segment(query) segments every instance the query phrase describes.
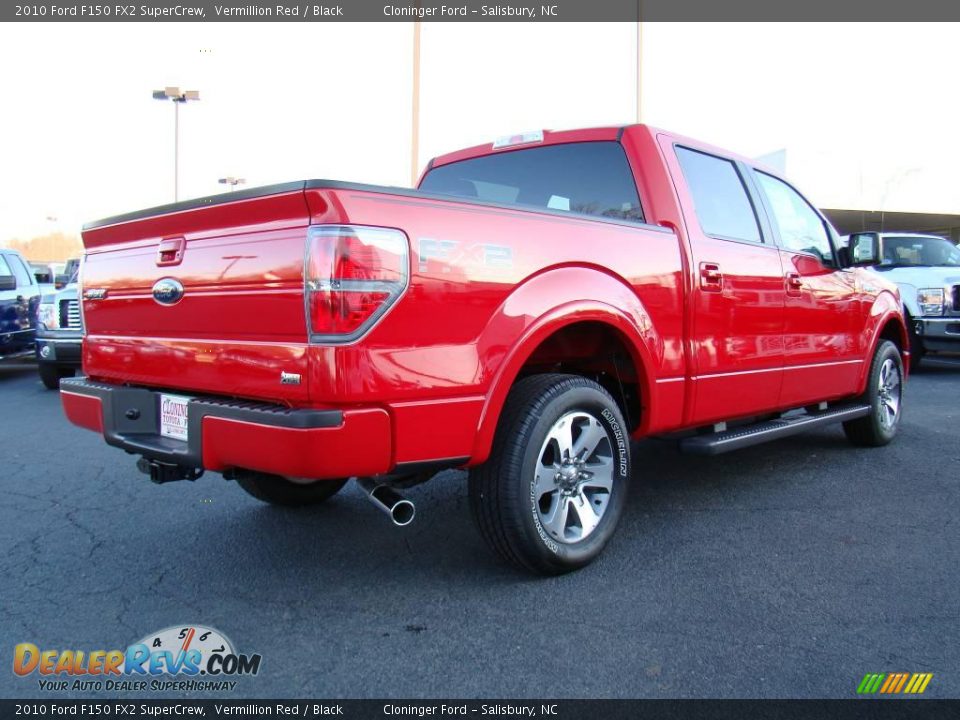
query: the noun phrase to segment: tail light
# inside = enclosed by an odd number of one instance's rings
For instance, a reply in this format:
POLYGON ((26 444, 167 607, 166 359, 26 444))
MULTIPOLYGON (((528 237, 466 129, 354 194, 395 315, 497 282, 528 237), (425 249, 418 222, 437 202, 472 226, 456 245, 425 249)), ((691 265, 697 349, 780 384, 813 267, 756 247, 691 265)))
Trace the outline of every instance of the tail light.
POLYGON ((408 283, 408 244, 406 236, 399 230, 358 226, 312 226, 308 233, 305 273, 307 325, 311 341, 337 343, 351 342, 368 331, 402 294, 408 283))

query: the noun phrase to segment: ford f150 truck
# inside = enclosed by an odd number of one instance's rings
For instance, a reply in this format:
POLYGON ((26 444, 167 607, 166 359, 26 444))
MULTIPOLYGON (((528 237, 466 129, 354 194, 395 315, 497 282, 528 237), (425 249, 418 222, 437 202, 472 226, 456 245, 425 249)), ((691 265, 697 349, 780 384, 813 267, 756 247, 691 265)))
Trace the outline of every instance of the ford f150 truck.
POLYGON ((502 558, 534 573, 559 573, 585 565, 602 550, 623 512, 632 471, 630 439, 675 435, 686 452, 714 454, 839 421, 854 444, 878 446, 889 442, 897 432, 909 347, 897 287, 853 264, 827 220, 785 180, 741 157, 645 126, 521 134, 433 159, 414 190, 313 179, 185 202, 94 222, 84 228, 85 259, 81 271, 85 377, 61 382, 62 403, 71 422, 103 434, 107 442, 139 457, 138 466, 156 482, 196 478, 205 470, 219 472, 262 501, 288 505, 319 504, 353 478, 399 525, 411 521, 414 508, 401 492, 446 468, 467 468, 470 501, 480 533, 502 558))
POLYGON ((916 233, 876 232, 862 232, 843 238, 840 244, 847 244, 853 262, 870 268, 898 286, 901 293, 910 342, 910 371, 917 370, 923 357, 928 353, 960 352, 960 248, 943 237, 916 233))
POLYGON ((62 289, 42 298, 37 315, 37 327, 36 350, 39 376, 44 385, 51 390, 58 389, 60 381, 64 378, 75 376, 81 362, 82 331, 76 277, 62 289))

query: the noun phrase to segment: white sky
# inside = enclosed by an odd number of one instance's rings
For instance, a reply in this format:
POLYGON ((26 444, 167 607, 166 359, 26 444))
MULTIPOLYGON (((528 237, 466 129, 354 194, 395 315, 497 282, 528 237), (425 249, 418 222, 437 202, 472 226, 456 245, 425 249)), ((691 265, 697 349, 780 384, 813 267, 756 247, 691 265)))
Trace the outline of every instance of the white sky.
MULTIPOLYGON (((230 174, 246 178, 249 186, 314 177, 403 185, 409 183, 412 24, 323 23, 109 24, 0 24, 0 67, 5 67, 0 115, 0 241, 61 229, 75 232, 83 221, 173 200, 173 105, 151 99, 151 90, 169 85, 200 90, 202 101, 181 107, 181 199, 224 191, 216 179, 230 174)), ((753 156, 787 148, 787 173, 821 206, 960 213, 960 187, 953 177, 959 163, 956 26, 948 24, 682 24, 645 24, 643 53, 644 121, 753 156)), ((430 156, 520 130, 618 124, 634 121, 636 101, 636 28, 634 24, 424 23, 422 29, 421 167, 430 156)))

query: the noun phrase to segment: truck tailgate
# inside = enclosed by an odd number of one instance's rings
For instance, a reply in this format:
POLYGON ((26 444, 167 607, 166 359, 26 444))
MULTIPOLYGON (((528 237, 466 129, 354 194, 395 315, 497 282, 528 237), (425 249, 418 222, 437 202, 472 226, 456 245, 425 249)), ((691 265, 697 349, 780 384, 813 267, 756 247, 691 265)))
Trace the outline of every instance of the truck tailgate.
POLYGON ((240 193, 104 221, 84 228, 83 237, 86 253, 82 274, 83 308, 87 334, 84 345, 84 371, 94 379, 233 396, 297 402, 307 400, 308 359, 303 287, 303 259, 309 215, 301 182, 257 191, 256 196, 240 193))

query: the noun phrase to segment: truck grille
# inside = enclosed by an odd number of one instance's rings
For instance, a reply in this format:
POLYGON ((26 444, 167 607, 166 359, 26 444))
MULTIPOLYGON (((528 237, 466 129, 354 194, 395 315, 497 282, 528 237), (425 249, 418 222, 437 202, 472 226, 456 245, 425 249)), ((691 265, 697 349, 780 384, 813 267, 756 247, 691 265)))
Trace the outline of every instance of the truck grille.
POLYGON ((960 285, 956 285, 952 287, 953 309, 956 312, 960 312, 960 285))
POLYGON ((78 299, 72 299, 70 300, 62 300, 60 303, 60 326, 64 329, 82 329, 82 324, 78 299))

